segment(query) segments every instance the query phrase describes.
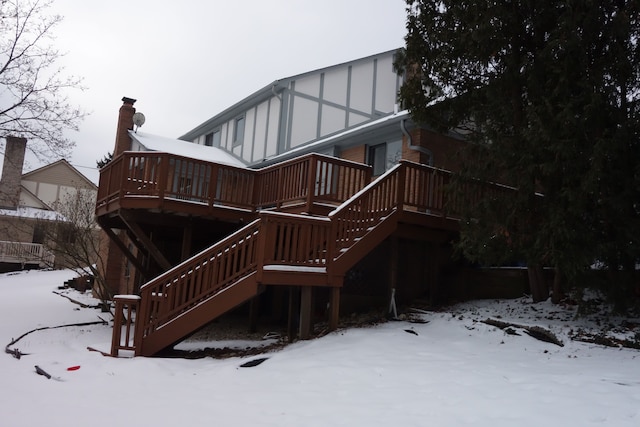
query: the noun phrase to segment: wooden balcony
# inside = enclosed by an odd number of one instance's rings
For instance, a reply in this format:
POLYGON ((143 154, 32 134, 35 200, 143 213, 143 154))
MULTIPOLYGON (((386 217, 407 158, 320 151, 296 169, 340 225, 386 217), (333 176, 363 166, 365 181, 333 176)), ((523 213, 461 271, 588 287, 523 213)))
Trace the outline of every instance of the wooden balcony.
POLYGON ((254 217, 259 210, 270 209, 289 212, 326 213, 354 194, 371 180, 371 168, 365 165, 318 154, 312 154, 258 170, 223 165, 164 153, 150 152, 126 152, 113 160, 100 171, 100 182, 97 198, 96 215, 100 217, 109 215, 121 209, 137 209, 186 215, 247 220, 254 217))
POLYGON ((46 267, 52 267, 55 260, 54 254, 48 252, 42 244, 7 241, 0 241, 0 262, 6 263, 28 265, 36 265, 41 268, 46 267))

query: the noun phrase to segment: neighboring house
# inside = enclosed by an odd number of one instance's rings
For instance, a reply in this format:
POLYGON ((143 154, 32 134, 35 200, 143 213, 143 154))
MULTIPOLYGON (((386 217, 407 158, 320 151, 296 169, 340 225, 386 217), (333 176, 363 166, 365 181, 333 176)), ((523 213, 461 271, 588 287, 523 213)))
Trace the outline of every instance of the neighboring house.
MULTIPOLYGON (((119 116, 113 160, 101 170, 96 212, 98 222, 127 262, 114 260, 107 275, 119 293, 140 295, 116 297, 117 311, 125 307, 138 310, 134 332, 131 322, 125 325, 133 342, 121 342, 120 320, 132 318, 116 315, 112 353, 127 349, 149 356, 179 341, 212 320, 233 309, 246 310, 252 329, 258 327, 262 319, 286 319, 290 336, 309 337, 315 321, 327 321, 329 328, 336 328, 339 313, 406 303, 420 296, 433 303, 454 294, 459 269, 452 268, 451 244, 459 228, 456 208, 463 201, 447 199, 444 190, 450 175, 445 169, 455 169, 462 140, 451 135, 442 135, 413 124, 407 112, 399 109, 395 98, 404 78, 393 70, 394 50, 275 81, 173 141, 134 131, 135 100, 124 97, 119 116), (141 278, 130 281, 133 270, 141 278)), ((480 197, 482 188, 475 189, 474 197, 480 197)))
POLYGON ((4 272, 29 267, 64 267, 64 260, 56 258, 47 248, 52 246, 52 242, 45 241, 50 234, 45 229, 53 224, 63 233, 67 220, 59 211, 62 205, 74 199, 80 190, 94 200, 97 193, 97 187, 64 159, 58 161, 24 174, 22 172, 27 139, 11 137, 7 137, 0 189, 0 267, 4 272))

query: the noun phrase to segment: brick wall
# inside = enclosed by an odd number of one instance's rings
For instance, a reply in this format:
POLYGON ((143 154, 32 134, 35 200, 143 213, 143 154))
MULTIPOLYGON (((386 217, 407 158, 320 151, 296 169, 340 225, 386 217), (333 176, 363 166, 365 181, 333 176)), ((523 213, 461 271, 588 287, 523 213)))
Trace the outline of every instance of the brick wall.
MULTIPOLYGON (((426 148, 433 153, 433 166, 454 171, 459 170, 460 166, 460 159, 459 154, 464 142, 460 140, 444 135, 424 129, 416 128, 410 132, 413 145, 426 148)), ((412 161, 420 163, 428 163, 428 155, 409 148, 407 140, 405 136, 403 143, 403 158, 412 161)))
POLYGON ((133 130, 134 126, 133 120, 133 116, 136 111, 133 106, 136 101, 137 100, 125 97, 122 98, 123 104, 120 108, 119 113, 115 145, 113 156, 115 157, 119 154, 123 152, 131 149, 131 140, 128 134, 128 130, 133 130))
POLYGON ((353 147, 346 149, 342 150, 339 157, 346 160, 362 163, 366 163, 366 145, 361 145, 359 146, 353 147))

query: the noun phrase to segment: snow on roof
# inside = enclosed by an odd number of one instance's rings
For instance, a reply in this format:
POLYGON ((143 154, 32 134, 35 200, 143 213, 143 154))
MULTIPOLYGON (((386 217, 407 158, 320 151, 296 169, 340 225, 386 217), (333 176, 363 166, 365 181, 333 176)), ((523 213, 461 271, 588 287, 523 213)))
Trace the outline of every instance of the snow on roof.
POLYGON ((66 219, 59 213, 55 211, 31 207, 20 206, 16 210, 10 209, 0 209, 0 216, 14 217, 18 218, 29 219, 35 219, 55 221, 65 221, 66 219))
POLYGON ((237 167, 247 167, 244 163, 235 157, 220 148, 200 145, 195 143, 138 132, 129 131, 129 135, 148 150, 153 151, 166 152, 172 154, 214 162, 237 167))

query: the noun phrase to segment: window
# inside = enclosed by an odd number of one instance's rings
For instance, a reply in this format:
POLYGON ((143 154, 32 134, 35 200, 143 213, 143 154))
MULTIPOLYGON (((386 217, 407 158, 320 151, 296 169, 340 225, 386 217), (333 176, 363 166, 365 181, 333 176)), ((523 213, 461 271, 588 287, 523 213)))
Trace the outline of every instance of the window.
POLYGON ((39 223, 37 223, 34 228, 32 243, 35 243, 40 244, 44 243, 45 237, 45 229, 43 224, 39 223))
POLYGON ((242 144, 244 139, 245 117, 243 116, 244 117, 240 117, 235 120, 234 128, 234 132, 233 145, 235 146, 240 145, 242 144))
POLYGON ((397 164, 402 157, 402 141, 394 141, 392 142, 384 143, 369 147, 368 160, 368 164, 373 167, 373 176, 377 176, 381 175, 386 171, 390 169, 397 164))
POLYGON ((220 146, 221 138, 220 131, 219 129, 210 133, 205 136, 205 146, 211 146, 218 147, 220 146))
POLYGON ((369 155, 368 164, 373 167, 373 176, 378 176, 384 173, 386 169, 386 143, 385 143, 369 147, 369 155))

